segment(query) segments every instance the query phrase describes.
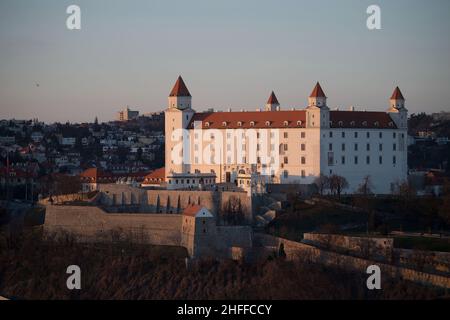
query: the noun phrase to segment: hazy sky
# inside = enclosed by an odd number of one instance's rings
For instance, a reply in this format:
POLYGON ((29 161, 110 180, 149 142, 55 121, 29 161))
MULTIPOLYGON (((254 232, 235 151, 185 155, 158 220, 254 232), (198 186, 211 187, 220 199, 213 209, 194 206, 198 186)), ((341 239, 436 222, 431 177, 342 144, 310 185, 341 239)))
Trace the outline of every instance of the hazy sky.
POLYGON ((316 0, 312 1, 288 0, 163 0, 159 1, 147 0, 0 0, 0 118, 38 118, 45 121, 93 121, 96 115, 102 122, 113 119, 116 111, 127 105, 144 113, 165 109, 168 94, 178 75, 182 75, 193 97, 193 106, 198 110, 209 108, 234 109, 263 107, 271 90, 275 90, 282 107, 304 107, 316 81, 320 81, 332 107, 360 106, 366 109, 385 110, 395 85, 399 85, 405 95, 410 112, 450 110, 450 1, 446 0, 316 0), (66 28, 66 8, 72 4, 80 5, 82 14, 82 30, 72 32, 66 28), (382 31, 369 31, 366 26, 366 8, 372 4, 379 4, 382 14, 382 31))

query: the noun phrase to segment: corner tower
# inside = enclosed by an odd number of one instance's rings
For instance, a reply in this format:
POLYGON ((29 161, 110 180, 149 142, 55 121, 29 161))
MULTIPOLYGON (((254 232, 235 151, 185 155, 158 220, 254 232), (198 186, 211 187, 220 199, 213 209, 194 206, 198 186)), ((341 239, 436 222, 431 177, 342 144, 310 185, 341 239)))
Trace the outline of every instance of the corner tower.
POLYGON ((280 105, 276 96, 273 91, 272 92, 267 102, 265 107, 265 111, 278 111, 280 106, 280 105))
POLYGON ((186 173, 189 169, 190 157, 189 146, 189 138, 186 131, 180 129, 187 129, 188 126, 195 112, 192 108, 192 97, 181 76, 179 76, 168 97, 168 107, 165 112, 165 176, 166 182, 168 176, 173 173, 186 173))
POLYGON ((393 94, 390 98, 390 106, 387 112, 388 112, 395 123, 399 129, 407 129, 407 123, 408 111, 405 106, 405 99, 401 91, 398 86, 394 90, 393 94))
POLYGON ((329 128, 330 117, 329 114, 329 109, 327 105, 327 98, 319 82, 315 86, 308 99, 308 107, 306 108, 307 120, 307 127, 314 128, 329 128))

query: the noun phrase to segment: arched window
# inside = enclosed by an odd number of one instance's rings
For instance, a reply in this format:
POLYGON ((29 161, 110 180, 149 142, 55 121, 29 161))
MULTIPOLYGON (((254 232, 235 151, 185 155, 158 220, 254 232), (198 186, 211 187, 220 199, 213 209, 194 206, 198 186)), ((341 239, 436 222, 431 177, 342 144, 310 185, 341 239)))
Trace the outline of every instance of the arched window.
POLYGON ((288 121, 284 121, 284 123, 283 123, 286 128, 289 124, 289 122, 288 121))
POLYGON ((227 126, 227 122, 225 120, 223 123, 222 121, 222 126, 226 127, 227 126))
POLYGON ((298 121, 297 122, 297 126, 301 126, 302 125, 302 121, 300 120, 298 121))
POLYGON ((208 128, 210 127, 210 123, 209 122, 205 122, 205 127, 208 128))
POLYGON ((255 126, 255 122, 253 121, 251 121, 250 124, 251 127, 254 127, 255 126))
POLYGON ((242 127, 242 122, 240 121, 238 122, 237 123, 238 127, 242 127))
POLYGON ((362 125, 365 126, 367 126, 367 121, 363 121, 362 125))
POLYGON ((269 127, 271 124, 271 122, 270 121, 266 121, 265 125, 269 127))

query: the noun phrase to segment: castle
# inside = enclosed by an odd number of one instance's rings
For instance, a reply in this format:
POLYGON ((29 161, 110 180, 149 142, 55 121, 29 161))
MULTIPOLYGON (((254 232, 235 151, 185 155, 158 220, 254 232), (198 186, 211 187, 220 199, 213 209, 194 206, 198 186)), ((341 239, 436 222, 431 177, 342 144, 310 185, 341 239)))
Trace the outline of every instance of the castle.
POLYGON ((392 193, 397 182, 407 179, 407 111, 404 98, 399 88, 394 89, 387 112, 343 111, 328 109, 326 95, 318 82, 308 100, 308 106, 301 110, 282 110, 274 91, 270 95, 264 110, 232 112, 195 112, 192 106, 192 96, 180 76, 168 97, 168 107, 165 113, 165 167, 143 178, 141 186, 113 183, 110 176, 103 176, 96 170, 84 175, 83 188, 98 191, 90 206, 47 206, 45 224, 46 230, 64 229, 87 238, 118 229, 144 233, 148 243, 186 247, 191 257, 212 256, 230 257, 243 256, 252 251, 254 240, 253 227, 262 227, 272 220, 286 198, 286 187, 309 187, 321 175, 339 175, 345 177, 349 185, 348 191, 353 193, 367 176, 371 177, 373 192, 380 194, 392 193))
POLYGON ((354 107, 347 111, 331 110, 327 104, 327 97, 318 82, 308 99, 307 107, 300 110, 282 110, 274 92, 272 92, 264 108, 256 111, 196 112, 192 107, 192 96, 180 75, 168 97, 168 107, 165 113, 165 180, 169 189, 182 189, 205 185, 212 185, 220 183, 232 183, 251 191, 258 186, 268 183, 309 185, 320 175, 337 175, 345 177, 349 185, 348 192, 355 192, 366 177, 370 176, 373 192, 377 194, 388 194, 393 192, 397 184, 407 179, 407 123, 408 111, 405 107, 405 99, 397 86, 390 99, 389 109, 385 112, 354 111, 354 107))

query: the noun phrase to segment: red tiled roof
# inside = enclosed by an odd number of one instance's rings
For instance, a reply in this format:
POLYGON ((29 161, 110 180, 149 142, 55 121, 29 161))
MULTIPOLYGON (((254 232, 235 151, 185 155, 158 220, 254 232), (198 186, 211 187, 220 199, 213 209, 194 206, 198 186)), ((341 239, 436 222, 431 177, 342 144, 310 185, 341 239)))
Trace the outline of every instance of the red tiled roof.
POLYGON ((144 181, 164 181, 165 177, 165 167, 163 167, 158 169, 157 169, 152 172, 146 176, 145 175, 144 181))
POLYGON ((198 212, 202 209, 202 206, 198 205, 191 205, 184 209, 183 214, 184 215, 188 216, 195 217, 198 212))
POLYGON ((132 172, 128 173, 114 174, 110 172, 105 172, 97 168, 89 168, 84 171, 79 175, 82 180, 88 180, 91 182, 111 182, 116 181, 120 178, 134 178, 139 181, 144 179, 148 172, 132 172))
POLYGON ((272 92, 267 102, 267 104, 279 104, 278 100, 273 91, 272 92))
POLYGON ((265 128, 304 128, 306 120, 306 110, 296 110, 294 111, 271 111, 249 112, 221 112, 195 113, 188 128, 192 130, 194 121, 202 121, 202 129, 232 129, 265 128), (265 125, 268 120, 270 122, 270 126, 265 125), (255 122, 252 127, 251 122, 255 122), (286 127, 285 121, 287 121, 287 125, 286 127), (240 122, 242 126, 238 126, 240 122), (224 126, 224 121, 227 125, 224 126), (301 121, 299 124, 296 122, 301 121))
POLYGON ((312 92, 310 96, 310 98, 317 97, 326 97, 323 90, 322 89, 319 83, 318 81, 312 92))
POLYGON ((398 86, 397 86, 394 91, 390 99, 401 100, 405 100, 398 86))
POLYGON ((179 76, 169 96, 172 97, 176 96, 191 97, 191 95, 184 82, 181 76, 179 76))
POLYGON ((353 111, 330 111, 331 128, 367 128, 378 129, 376 128, 385 129, 395 129, 397 128, 390 115, 384 112, 375 112, 353 111))

